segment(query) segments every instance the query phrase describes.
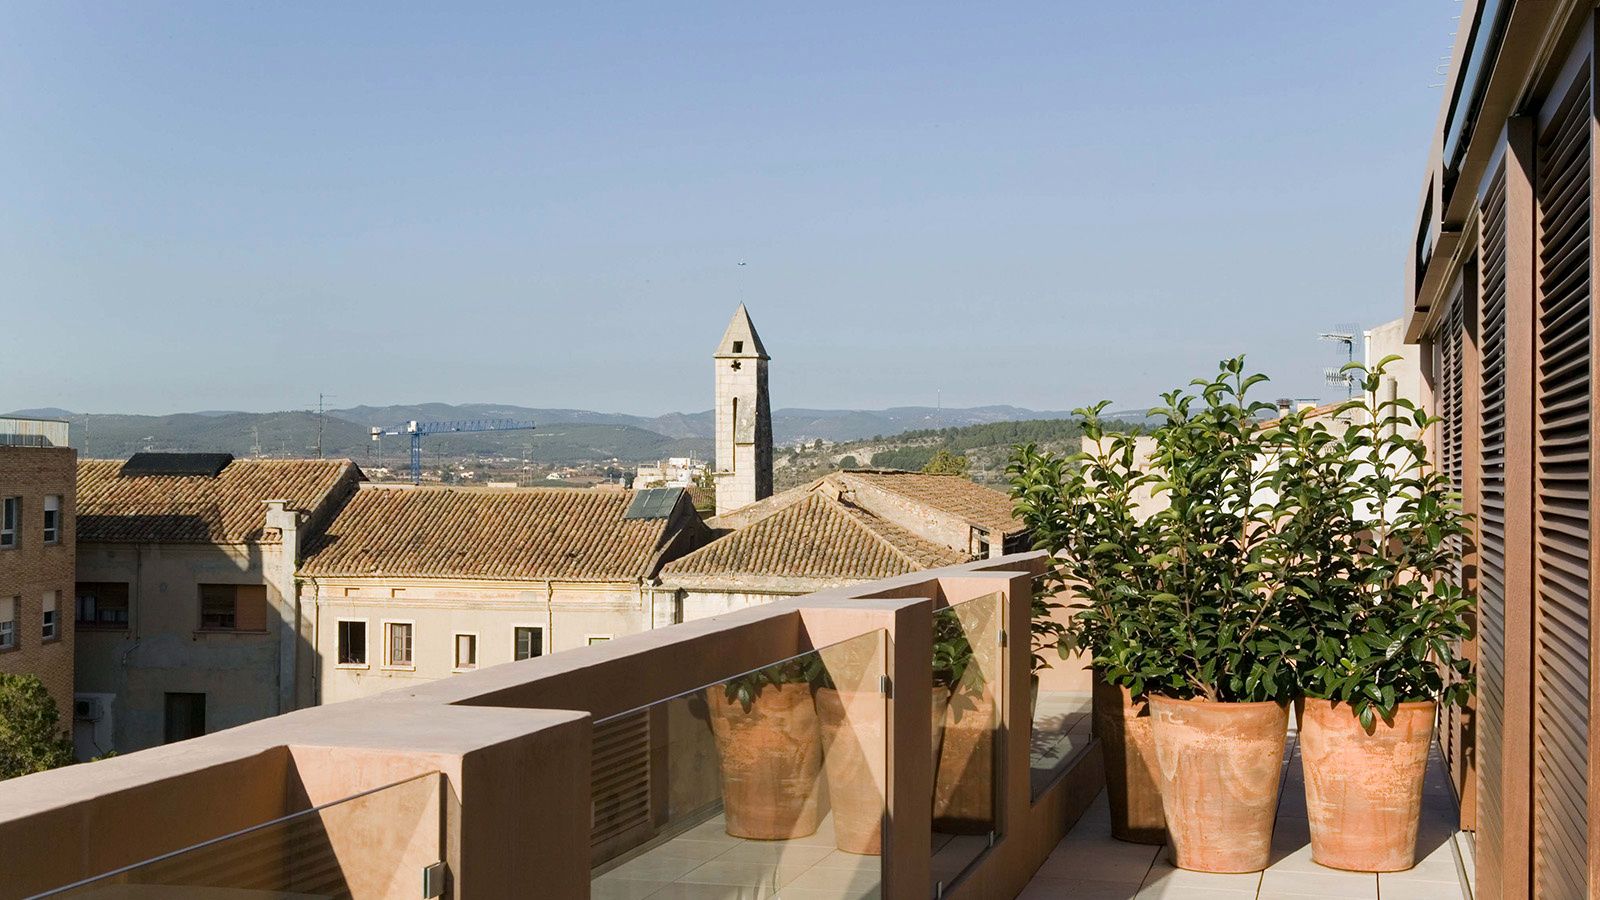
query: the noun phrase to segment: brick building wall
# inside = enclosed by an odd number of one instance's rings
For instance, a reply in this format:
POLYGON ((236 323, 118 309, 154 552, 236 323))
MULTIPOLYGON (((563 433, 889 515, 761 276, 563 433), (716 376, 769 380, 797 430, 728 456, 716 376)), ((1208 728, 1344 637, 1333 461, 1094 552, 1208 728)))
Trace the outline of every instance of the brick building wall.
POLYGON ((75 604, 76 450, 60 447, 0 446, 0 498, 20 498, 20 515, 16 524, 14 544, 0 546, 0 604, 15 604, 15 647, 0 651, 0 673, 39 675, 59 707, 61 728, 71 731, 74 693, 75 604), (53 543, 45 543, 46 497, 60 497, 58 535, 53 543), (47 595, 55 600, 55 638, 44 638, 44 613, 47 595))

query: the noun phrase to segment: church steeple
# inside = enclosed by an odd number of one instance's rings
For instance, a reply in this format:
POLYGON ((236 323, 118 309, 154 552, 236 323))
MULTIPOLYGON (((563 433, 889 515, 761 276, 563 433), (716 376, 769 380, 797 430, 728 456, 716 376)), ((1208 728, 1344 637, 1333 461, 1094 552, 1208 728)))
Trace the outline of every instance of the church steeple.
POLYGON ((716 406, 716 508, 718 516, 771 495, 773 490, 773 440, 767 376, 769 356, 742 302, 735 312, 714 354, 716 406))
POLYGON ((714 355, 719 359, 739 357, 770 359, 750 318, 746 308, 742 302, 735 312, 714 355))

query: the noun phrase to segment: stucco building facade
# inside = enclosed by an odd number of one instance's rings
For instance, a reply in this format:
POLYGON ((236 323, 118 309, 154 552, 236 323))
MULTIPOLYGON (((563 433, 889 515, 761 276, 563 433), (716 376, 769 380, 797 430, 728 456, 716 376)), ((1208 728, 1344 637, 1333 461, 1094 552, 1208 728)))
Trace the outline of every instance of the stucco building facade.
POLYGON ((320 527, 363 476, 349 460, 235 460, 224 454, 141 454, 128 461, 86 460, 78 465, 80 525, 75 587, 79 637, 77 691, 94 717, 80 724, 95 752, 127 752, 230 727, 311 704, 313 619, 298 603, 294 574, 305 536, 320 527))
POLYGON ((485 489, 366 484, 349 501, 310 545, 300 572, 300 605, 316 611, 317 702, 332 703, 637 633, 674 622, 673 593, 658 589, 661 564, 701 545, 710 537, 684 490, 592 491, 553 488, 485 489))

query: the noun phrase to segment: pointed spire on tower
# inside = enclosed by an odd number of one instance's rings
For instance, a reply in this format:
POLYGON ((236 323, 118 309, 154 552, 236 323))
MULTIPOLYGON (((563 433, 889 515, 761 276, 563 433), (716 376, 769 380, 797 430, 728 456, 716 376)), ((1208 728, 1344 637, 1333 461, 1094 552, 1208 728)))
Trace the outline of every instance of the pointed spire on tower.
POLYGON ((731 320, 714 354, 715 358, 730 358, 737 357, 770 359, 763 345, 744 304, 740 303, 731 320))

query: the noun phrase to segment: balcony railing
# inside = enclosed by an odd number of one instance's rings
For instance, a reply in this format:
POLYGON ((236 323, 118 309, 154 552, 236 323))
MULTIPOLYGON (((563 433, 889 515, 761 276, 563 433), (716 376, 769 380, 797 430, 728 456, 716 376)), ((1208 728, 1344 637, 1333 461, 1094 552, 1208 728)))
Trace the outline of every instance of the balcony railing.
POLYGON ((865 898, 1014 897, 1100 787, 1099 761, 1078 730, 1063 726, 1035 735, 1030 681, 1029 598, 1042 558, 1026 553, 788 600, 350 702, 305 710, 168 746, 0 783, 0 899, 58 891, 77 898, 128 885, 162 885, 357 897, 453 897, 721 895, 865 898))

